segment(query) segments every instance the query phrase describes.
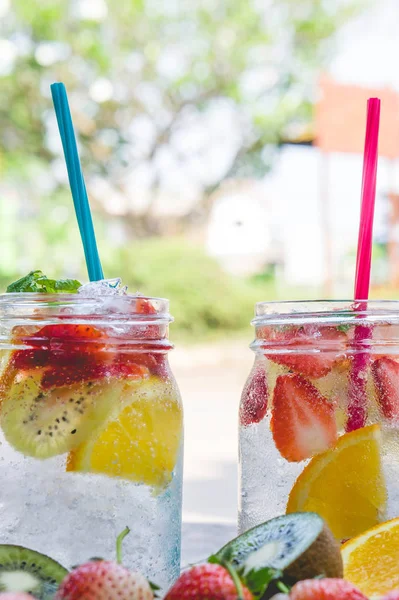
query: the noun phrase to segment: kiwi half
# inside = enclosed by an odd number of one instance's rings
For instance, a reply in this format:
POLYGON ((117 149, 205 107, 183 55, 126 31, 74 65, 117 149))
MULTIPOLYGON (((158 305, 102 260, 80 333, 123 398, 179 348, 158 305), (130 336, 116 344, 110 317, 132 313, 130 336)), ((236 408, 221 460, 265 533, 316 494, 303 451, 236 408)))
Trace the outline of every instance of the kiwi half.
POLYGON ((19 373, 3 398, 0 414, 0 425, 6 439, 12 447, 27 456, 44 459, 68 452, 86 440, 89 435, 105 421, 114 408, 115 398, 121 393, 121 384, 115 381, 109 382, 103 380, 58 387, 45 390, 40 386, 42 373, 38 372, 19 373))
POLYGON ((246 532, 230 542, 215 554, 216 561, 220 562, 227 561, 245 574, 251 571, 257 571, 267 567, 282 571, 286 581, 293 582, 319 576, 343 578, 343 565, 339 546, 333 535, 321 517, 315 513, 303 512, 281 516, 266 522, 246 532))
POLYGON ((58 586, 68 573, 68 570, 52 559, 47 556, 37 552, 20 546, 10 545, 0 545, 0 592, 22 592, 29 593, 40 600, 49 600, 53 598, 58 586))

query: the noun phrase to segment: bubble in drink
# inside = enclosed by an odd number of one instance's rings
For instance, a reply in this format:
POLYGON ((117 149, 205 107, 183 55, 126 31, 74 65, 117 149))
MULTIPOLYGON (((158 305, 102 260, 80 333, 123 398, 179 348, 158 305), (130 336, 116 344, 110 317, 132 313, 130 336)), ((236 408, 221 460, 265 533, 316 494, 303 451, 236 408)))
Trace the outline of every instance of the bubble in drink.
POLYGON ((122 281, 121 278, 114 278, 112 279, 106 279, 98 281, 90 282, 81 286, 78 291, 79 294, 85 297, 102 296, 122 296, 127 294, 127 286, 122 285, 122 281))

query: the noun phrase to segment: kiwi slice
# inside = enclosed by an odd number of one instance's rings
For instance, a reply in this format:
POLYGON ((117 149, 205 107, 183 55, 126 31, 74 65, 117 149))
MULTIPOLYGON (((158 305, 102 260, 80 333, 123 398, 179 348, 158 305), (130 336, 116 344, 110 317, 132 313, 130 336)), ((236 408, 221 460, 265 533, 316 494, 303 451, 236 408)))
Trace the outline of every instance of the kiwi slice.
POLYGON ((107 382, 103 380, 58 387, 47 390, 41 387, 41 372, 33 372, 19 373, 3 399, 0 417, 0 425, 6 439, 12 447, 28 456, 44 459, 68 452, 86 440, 107 418, 112 411, 115 399, 121 392, 123 384, 117 381, 107 382))
POLYGON ((256 572, 266 568, 275 569, 282 572, 284 576, 284 580, 290 583, 304 579, 313 578, 318 576, 343 578, 343 565, 339 546, 333 535, 321 517, 315 513, 303 512, 281 516, 266 522, 248 531, 231 541, 212 557, 213 562, 229 562, 244 575, 250 572, 256 572))
POLYGON ((58 586, 68 573, 68 570, 52 559, 47 556, 37 552, 20 546, 10 545, 0 545, 0 592, 22 592, 29 593, 40 600, 49 600, 53 598, 58 586))

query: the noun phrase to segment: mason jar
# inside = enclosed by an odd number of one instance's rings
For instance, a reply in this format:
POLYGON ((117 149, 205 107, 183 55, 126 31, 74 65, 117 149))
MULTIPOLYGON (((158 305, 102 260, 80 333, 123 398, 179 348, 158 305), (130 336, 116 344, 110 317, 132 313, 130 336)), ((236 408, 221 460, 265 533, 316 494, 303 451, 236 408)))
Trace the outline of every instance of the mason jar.
POLYGON ((168 327, 171 320, 168 300, 138 296, 93 297, 19 293, 0 295, 0 536, 2 543, 19 544, 47 554, 68 568, 96 556, 115 560, 115 538, 128 525, 132 531, 124 542, 124 565, 139 571, 166 590, 179 575, 182 486, 183 423, 180 394, 168 362, 168 353, 172 346, 168 338, 168 327))
POLYGON ((255 361, 242 395, 240 407, 240 493, 239 528, 241 532, 275 516, 289 512, 314 511, 324 517, 338 540, 347 540, 385 520, 399 516, 399 301, 314 301, 306 302, 258 303, 254 320, 255 339, 251 346, 255 354, 255 361))

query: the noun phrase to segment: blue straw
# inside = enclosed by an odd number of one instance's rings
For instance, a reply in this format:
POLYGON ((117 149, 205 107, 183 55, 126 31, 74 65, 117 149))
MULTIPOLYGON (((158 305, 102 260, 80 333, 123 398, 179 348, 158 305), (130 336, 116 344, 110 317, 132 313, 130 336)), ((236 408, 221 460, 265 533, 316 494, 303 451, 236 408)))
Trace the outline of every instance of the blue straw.
POLYGON ((79 228, 84 250, 88 273, 90 281, 96 281, 104 278, 97 247, 89 203, 87 193, 80 162, 74 130, 65 87, 63 83, 55 83, 51 85, 51 91, 63 148, 74 205, 79 228))

